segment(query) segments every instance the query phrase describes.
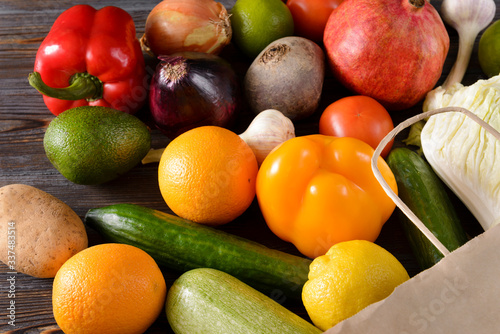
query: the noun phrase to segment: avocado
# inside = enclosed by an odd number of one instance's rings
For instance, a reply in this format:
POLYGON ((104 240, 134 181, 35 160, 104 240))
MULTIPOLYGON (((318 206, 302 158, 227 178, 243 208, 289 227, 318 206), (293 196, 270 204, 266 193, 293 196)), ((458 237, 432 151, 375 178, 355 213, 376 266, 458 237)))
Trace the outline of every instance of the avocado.
POLYGON ((139 119, 133 115, 107 107, 93 106, 84 106, 66 110, 51 121, 45 133, 43 142, 46 155, 55 168, 67 179, 77 184, 90 185, 101 184, 112 180, 124 174, 137 165, 150 149, 151 143, 151 136, 149 128, 139 119))

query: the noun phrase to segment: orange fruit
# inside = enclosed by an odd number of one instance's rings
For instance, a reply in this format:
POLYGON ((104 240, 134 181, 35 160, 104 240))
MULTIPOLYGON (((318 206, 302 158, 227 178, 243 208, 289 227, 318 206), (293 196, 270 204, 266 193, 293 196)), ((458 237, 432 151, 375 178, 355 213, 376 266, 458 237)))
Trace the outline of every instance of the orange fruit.
POLYGON ((152 325, 162 311, 165 301, 167 288, 163 275, 153 258, 144 251, 131 245, 109 243, 93 246, 79 252, 64 263, 57 273, 54 279, 52 300, 54 317, 58 325, 66 334, 79 333, 104 333, 108 334, 117 333, 143 333, 152 325))
POLYGON ((255 185, 258 168, 257 160, 251 148, 235 133, 227 129, 216 126, 201 126, 188 131, 177 137, 169 143, 162 154, 159 165, 158 180, 161 193, 165 201, 171 210, 180 217, 202 224, 217 225, 228 223, 242 214, 251 204, 255 196, 255 185))

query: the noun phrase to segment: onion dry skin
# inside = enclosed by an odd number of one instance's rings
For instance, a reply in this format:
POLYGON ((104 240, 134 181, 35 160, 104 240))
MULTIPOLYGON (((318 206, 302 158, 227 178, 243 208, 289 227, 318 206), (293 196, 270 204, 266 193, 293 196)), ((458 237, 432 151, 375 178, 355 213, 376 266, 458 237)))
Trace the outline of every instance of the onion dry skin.
POLYGON ((145 32, 141 39, 142 50, 156 56, 165 55, 170 55, 174 53, 187 51, 202 52, 217 55, 231 41, 232 31, 228 12, 222 4, 211 0, 163 0, 155 6, 146 19, 145 32))

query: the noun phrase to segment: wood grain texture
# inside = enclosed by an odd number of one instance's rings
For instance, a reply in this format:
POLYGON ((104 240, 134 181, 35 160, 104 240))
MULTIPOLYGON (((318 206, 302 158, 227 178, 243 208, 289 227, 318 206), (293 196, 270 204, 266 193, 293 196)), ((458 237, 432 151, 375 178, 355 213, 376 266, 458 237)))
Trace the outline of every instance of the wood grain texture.
MULTIPOLYGON (((47 110, 40 95, 28 84, 27 76, 33 69, 36 51, 56 18, 63 10, 82 2, 66 0, 1 0, 0 5, 0 187, 11 183, 24 183, 41 189, 63 200, 82 218, 90 208, 119 203, 134 203, 171 213, 162 198, 157 185, 157 164, 140 165, 118 179, 103 185, 95 186, 84 186, 71 183, 56 171, 46 157, 42 143, 45 130, 54 116, 47 110)), ((62 333, 57 326, 52 315, 51 298, 52 279, 36 279, 19 273, 11 275, 6 265, 0 263, 0 333, 62 333), (10 287, 8 279, 15 275, 15 326, 8 325, 10 299, 8 295, 10 287)), ((297 250, 291 245, 282 241, 270 232, 262 217, 256 201, 238 220, 219 228, 224 230, 259 242, 269 247, 296 254, 297 250)), ((413 276, 419 270, 398 222, 392 217, 385 225, 377 242, 396 256, 413 276)), ((136 24, 138 38, 142 35, 146 18, 150 10, 160 1, 132 0, 111 0, 105 1, 91 0, 83 2, 100 8, 106 5, 114 5, 123 8, 131 14, 136 24)), ((349 93, 327 74, 320 110, 339 98, 349 93)), ((250 63, 230 44, 221 55, 231 62, 241 78, 250 63)), ((297 136, 317 132, 319 112, 308 119, 295 124, 297 136)), ((442 76, 441 83, 453 64, 458 49, 458 39, 455 31, 447 26, 451 40, 451 47, 442 76)), ((477 41, 464 83, 469 84, 484 77, 477 64, 477 41)), ((172 333, 163 313, 147 333, 172 333)), ((239 133, 243 131, 253 116, 244 109, 232 130, 239 133)), ((395 124, 421 110, 421 105, 393 115, 395 124)), ((152 145, 156 148, 165 146, 168 141, 159 132, 152 130, 152 145)), ((285 306, 307 319, 305 309, 298 303, 285 302, 285 306)), ((90 245, 104 242, 96 232, 88 230, 90 245)), ((164 274, 169 286, 178 275, 164 268, 164 274)), ((138 113, 139 117, 149 124, 147 107, 138 113)), ((228 9, 233 6, 234 0, 221 1, 228 9)), ((148 71, 154 70, 154 60, 148 59, 148 71)), ((472 234, 477 233, 476 226, 471 226, 468 231, 472 234)), ((439 10, 441 1, 432 1, 433 5, 439 10)))

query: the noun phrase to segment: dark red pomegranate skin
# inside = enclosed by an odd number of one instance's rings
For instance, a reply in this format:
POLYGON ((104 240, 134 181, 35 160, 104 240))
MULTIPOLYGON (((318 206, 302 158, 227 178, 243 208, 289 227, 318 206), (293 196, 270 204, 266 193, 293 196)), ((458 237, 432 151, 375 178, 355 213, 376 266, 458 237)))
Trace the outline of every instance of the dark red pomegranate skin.
POLYGON ((434 88, 441 76, 443 67, 449 48, 449 35, 436 9, 426 0, 347 0, 333 11, 325 27, 324 44, 331 70, 336 78, 348 89, 358 94, 369 96, 377 100, 390 111, 402 110, 412 107, 424 98, 427 93, 434 88))

